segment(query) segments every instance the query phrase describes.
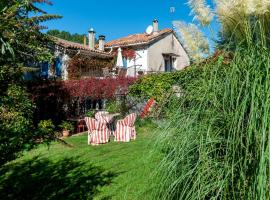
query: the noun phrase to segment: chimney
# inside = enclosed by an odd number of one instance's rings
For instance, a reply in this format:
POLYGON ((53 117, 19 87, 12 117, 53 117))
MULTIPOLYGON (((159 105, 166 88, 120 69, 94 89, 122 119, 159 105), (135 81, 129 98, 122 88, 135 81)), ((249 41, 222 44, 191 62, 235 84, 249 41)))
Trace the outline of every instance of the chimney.
POLYGON ((99 38, 99 49, 100 51, 104 51, 105 49, 105 36, 104 35, 100 35, 99 38))
POLYGON ((153 21, 153 34, 157 34, 159 30, 158 24, 158 20, 156 19, 154 20, 153 21))
POLYGON ((86 39, 86 35, 83 36, 83 41, 84 47, 88 47, 87 46, 86 42, 87 44, 86 40, 87 41, 86 39))
POLYGON ((95 46, 95 32, 93 28, 92 27, 89 31, 89 49, 94 50, 95 46))

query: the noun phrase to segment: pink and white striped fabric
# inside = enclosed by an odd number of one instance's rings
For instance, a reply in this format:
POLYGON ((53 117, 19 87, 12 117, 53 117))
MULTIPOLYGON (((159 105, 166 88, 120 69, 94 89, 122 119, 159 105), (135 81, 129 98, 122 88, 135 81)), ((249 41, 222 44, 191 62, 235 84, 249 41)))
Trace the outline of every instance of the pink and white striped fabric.
POLYGON ((97 112, 95 115, 95 119, 101 122, 107 123, 106 120, 105 120, 103 115, 105 115, 109 113, 106 111, 99 111, 101 112, 97 112))
POLYGON ((136 138, 136 132, 134 124, 136 120, 136 116, 137 117, 135 113, 133 113, 129 115, 122 120, 120 120, 117 122, 116 129, 114 136, 115 136, 115 141, 118 142, 130 142, 130 140, 135 140, 136 138))
POLYGON ((88 144, 95 145, 104 144, 109 142, 109 131, 106 125, 106 124, 100 122, 92 118, 86 117, 85 120, 86 124, 88 128, 88 144))
POLYGON ((110 130, 114 129, 112 127, 111 121, 113 120, 113 116, 108 114, 110 113, 105 111, 99 111, 101 112, 97 112, 95 115, 95 119, 100 122, 107 125, 109 133, 109 135, 113 135, 113 131, 110 130))

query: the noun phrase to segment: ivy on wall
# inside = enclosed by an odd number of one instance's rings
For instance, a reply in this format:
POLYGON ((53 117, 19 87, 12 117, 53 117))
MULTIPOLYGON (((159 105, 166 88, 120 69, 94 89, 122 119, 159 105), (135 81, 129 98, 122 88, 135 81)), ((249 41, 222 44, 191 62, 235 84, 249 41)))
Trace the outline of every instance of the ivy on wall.
POLYGON ((184 70, 175 72, 165 73, 151 74, 140 77, 136 83, 130 86, 129 91, 129 95, 139 98, 148 99, 153 98, 158 102, 162 101, 166 95, 166 94, 172 90, 174 85, 178 85, 182 88, 185 89, 185 85, 191 81, 192 81, 201 75, 203 69, 195 66, 194 67, 190 67, 184 70))
POLYGON ((114 59, 112 58, 102 58, 94 57, 86 58, 88 57, 83 57, 80 55, 76 55, 69 60, 68 75, 68 79, 71 80, 83 78, 88 77, 102 77, 103 73, 102 69, 105 68, 112 69, 114 65, 114 59))

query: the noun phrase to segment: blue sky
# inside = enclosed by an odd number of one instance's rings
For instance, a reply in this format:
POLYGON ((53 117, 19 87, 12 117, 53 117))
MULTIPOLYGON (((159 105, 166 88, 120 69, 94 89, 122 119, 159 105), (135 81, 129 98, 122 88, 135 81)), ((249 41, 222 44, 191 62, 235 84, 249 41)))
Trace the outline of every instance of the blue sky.
MULTIPOLYGON (((155 18, 159 20, 160 28, 172 28, 171 20, 182 20, 188 22, 192 22, 193 16, 190 16, 190 10, 185 3, 185 0, 137 0, 133 1, 127 0, 79 0, 75 1, 71 0, 53 0, 53 6, 42 6, 42 8, 51 14, 58 14, 63 16, 63 19, 51 21, 45 24, 51 29, 56 29, 68 31, 74 33, 86 34, 90 27, 93 27, 96 31, 98 35, 105 35, 107 41, 131 34, 144 32, 147 26, 150 25, 155 18), (176 8, 176 12, 172 15, 169 10, 172 5, 176 8)), ((215 22, 212 27, 215 31, 217 29, 217 25, 215 22)), ((209 32, 205 30, 206 35, 210 36, 209 32)))

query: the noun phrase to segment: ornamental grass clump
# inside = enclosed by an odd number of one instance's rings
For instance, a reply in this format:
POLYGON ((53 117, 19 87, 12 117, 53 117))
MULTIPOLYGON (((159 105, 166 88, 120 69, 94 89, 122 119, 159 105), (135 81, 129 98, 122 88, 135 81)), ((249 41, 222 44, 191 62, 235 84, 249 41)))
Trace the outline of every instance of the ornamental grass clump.
POLYGON ((225 62, 221 55, 217 60, 206 63, 204 68, 200 68, 201 76, 188 83, 185 89, 185 95, 179 103, 164 129, 160 135, 158 145, 166 153, 158 172, 159 178, 156 199, 238 199, 261 199, 266 200, 270 198, 270 72, 270 55, 269 50, 258 45, 252 48, 238 47, 230 63, 225 62))
POLYGON ((190 6, 191 10, 191 14, 194 14, 194 19, 195 19, 200 22, 201 25, 205 26, 210 25, 211 21, 213 20, 214 14, 213 14, 211 9, 209 5, 207 5, 205 0, 188 0, 188 5, 190 6))
MULTIPOLYGON (((221 25, 221 31, 222 52, 230 51, 231 59, 227 60, 221 55, 216 59, 209 58, 198 66, 198 72, 201 76, 196 76, 185 85, 182 99, 170 109, 172 113, 160 135, 155 150, 164 152, 165 156, 157 171, 157 185, 154 199, 182 199, 194 200, 199 199, 224 200, 255 199, 266 200, 270 199, 270 50, 270 22, 270 0, 216 0, 216 8, 215 13, 221 25)), ((194 11, 198 12, 192 4, 204 1, 194 0, 190 6, 194 11)))
POLYGON ((222 26, 222 37, 230 41, 237 42, 244 42, 250 45, 254 43, 261 42, 269 47, 270 26, 269 22, 270 18, 270 0, 215 0, 216 4, 216 11, 217 17, 222 26))
POLYGON ((192 62, 199 62, 203 60, 209 53, 209 43, 205 36, 204 35, 196 25, 191 23, 187 24, 185 22, 179 21, 173 21, 173 24, 178 35, 180 39, 192 62))

